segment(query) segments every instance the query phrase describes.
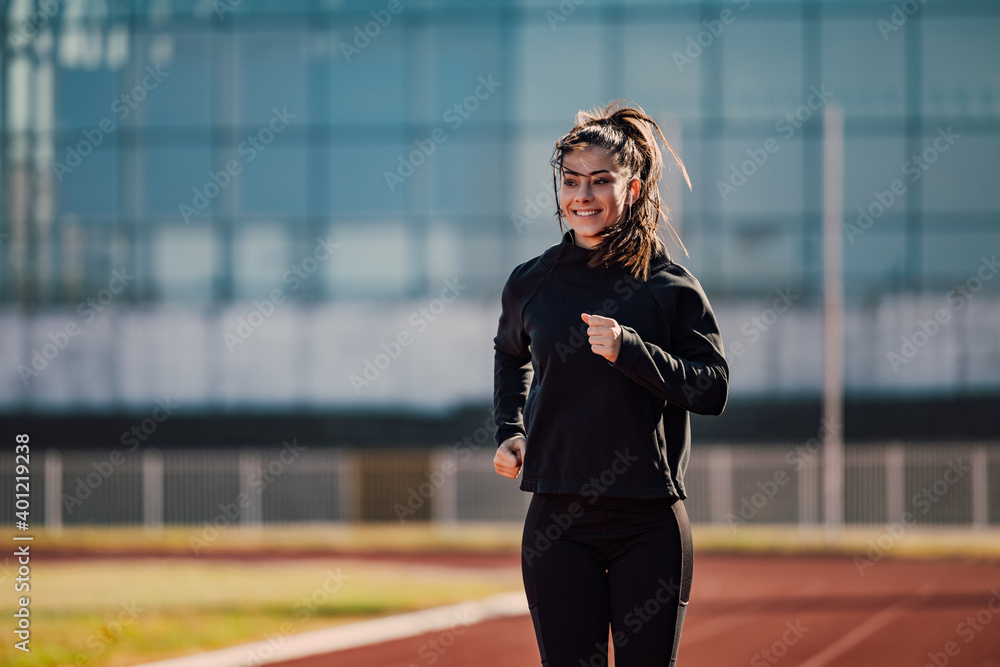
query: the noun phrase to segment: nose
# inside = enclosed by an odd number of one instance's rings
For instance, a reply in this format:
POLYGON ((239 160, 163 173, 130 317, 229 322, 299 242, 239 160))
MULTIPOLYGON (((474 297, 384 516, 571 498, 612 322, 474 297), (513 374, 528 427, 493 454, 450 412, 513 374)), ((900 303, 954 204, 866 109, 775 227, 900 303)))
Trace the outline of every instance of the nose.
POLYGON ((583 201, 589 201, 591 198, 591 185, 585 181, 578 186, 576 194, 575 199, 583 201))

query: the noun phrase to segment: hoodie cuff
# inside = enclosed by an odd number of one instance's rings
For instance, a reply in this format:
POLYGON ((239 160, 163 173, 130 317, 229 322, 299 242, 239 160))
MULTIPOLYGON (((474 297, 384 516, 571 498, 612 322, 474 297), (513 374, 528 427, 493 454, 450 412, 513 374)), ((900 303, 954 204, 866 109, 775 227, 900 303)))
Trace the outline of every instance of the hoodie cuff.
POLYGON ((644 345, 639 335, 631 327, 620 325, 622 330, 619 353, 614 363, 607 361, 613 367, 619 367, 628 368, 632 366, 632 362, 638 349, 644 345))

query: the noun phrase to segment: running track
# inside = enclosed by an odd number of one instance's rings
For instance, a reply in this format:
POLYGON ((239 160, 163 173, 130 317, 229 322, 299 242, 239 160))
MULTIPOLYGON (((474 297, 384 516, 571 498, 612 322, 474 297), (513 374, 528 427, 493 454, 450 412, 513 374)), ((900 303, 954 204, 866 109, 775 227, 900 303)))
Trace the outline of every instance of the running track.
MULTIPOLYGON (((682 640, 679 664, 683 667, 712 667, 785 665, 803 667, 1000 667, 1000 563, 989 562, 881 560, 860 574, 851 558, 726 556, 700 554, 696 556, 692 598, 682 640)), ((280 667, 471 667, 520 667, 540 664, 529 617, 524 615, 348 650, 286 662, 280 667)), ((510 566, 518 567, 516 554, 510 566)))

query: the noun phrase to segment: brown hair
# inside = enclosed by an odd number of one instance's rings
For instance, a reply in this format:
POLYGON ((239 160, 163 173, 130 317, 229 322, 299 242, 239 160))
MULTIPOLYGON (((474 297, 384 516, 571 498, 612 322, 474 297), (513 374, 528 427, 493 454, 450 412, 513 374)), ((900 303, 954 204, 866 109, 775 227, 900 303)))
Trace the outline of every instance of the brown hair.
POLYGON ((638 179, 642 185, 638 197, 619 222, 601 231, 602 240, 594 249, 588 265, 594 267, 620 262, 638 281, 647 279, 650 259, 654 251, 663 247, 657 231, 661 216, 687 256, 687 250, 676 231, 670 223, 667 211, 661 204, 658 185, 663 167, 663 159, 656 140, 657 135, 673 156, 689 188, 691 183, 682 161, 667 141, 656 122, 637 105, 621 106, 622 100, 608 104, 603 110, 581 111, 577 113, 574 127, 556 142, 552 158, 553 180, 560 230, 566 231, 558 194, 563 157, 566 153, 597 147, 608 151, 616 165, 625 170, 629 180, 638 179))

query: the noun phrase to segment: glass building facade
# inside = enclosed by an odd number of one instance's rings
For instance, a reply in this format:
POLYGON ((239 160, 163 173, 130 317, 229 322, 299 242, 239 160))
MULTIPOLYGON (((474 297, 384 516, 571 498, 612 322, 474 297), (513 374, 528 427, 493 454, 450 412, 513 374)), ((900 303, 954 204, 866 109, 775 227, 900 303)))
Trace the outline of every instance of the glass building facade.
POLYGON ((127 2, 13 0, 3 14, 0 301, 17 308, 76 303, 123 272, 130 282, 122 300, 203 307, 256 298, 299 281, 288 297, 301 302, 419 299, 437 292, 444 277, 461 275, 472 294, 494 298, 511 268, 558 240, 548 162, 554 140, 570 127, 575 111, 620 98, 632 99, 657 118, 690 171, 693 191, 686 191, 675 167, 664 175, 665 194, 691 257, 672 246, 715 298, 753 298, 787 286, 815 297, 821 286, 822 114, 828 103, 839 104, 845 116, 845 281, 849 299, 872 299, 891 292, 946 292, 1000 246, 1000 4, 990 1, 734 0, 730 2, 561 2, 157 0, 127 2), (342 251, 333 262, 315 255, 323 242, 342 251))

